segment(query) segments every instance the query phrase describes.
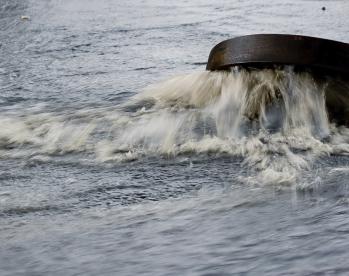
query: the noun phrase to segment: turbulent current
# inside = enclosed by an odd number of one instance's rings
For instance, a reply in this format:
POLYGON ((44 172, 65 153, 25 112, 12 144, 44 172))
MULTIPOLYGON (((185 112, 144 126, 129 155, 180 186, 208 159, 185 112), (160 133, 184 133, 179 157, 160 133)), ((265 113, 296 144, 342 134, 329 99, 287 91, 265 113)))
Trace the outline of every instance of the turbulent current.
POLYGON ((299 34, 349 42, 349 1, 299 0, 271 1, 249 0, 181 0, 173 1, 151 0, 0 0, 0 275, 83 275, 162 276, 193 275, 197 276, 232 275, 349 275, 349 146, 348 111, 343 108, 348 101, 349 85, 335 77, 318 76, 289 67, 258 70, 235 67, 223 72, 209 72, 204 70, 210 49, 221 41, 238 36, 259 33, 299 34))
POLYGON ((245 180, 269 184, 291 184, 297 182, 303 170, 310 170, 319 157, 332 155, 345 155, 349 153, 349 129, 329 123, 325 101, 326 81, 319 85, 310 73, 296 73, 290 67, 285 69, 269 69, 250 71, 239 68, 233 68, 228 72, 200 72, 179 76, 151 86, 122 105, 105 108, 81 109, 68 112, 42 112, 40 106, 35 106, 19 113, 12 108, 2 113, 0 119, 2 130, 0 137, 2 158, 21 158, 39 160, 48 160, 57 155, 87 153, 90 162, 127 162, 150 156, 161 156, 165 158, 172 158, 176 156, 190 156, 199 154, 224 155, 243 157, 242 165, 257 172, 256 177, 249 177, 245 180))

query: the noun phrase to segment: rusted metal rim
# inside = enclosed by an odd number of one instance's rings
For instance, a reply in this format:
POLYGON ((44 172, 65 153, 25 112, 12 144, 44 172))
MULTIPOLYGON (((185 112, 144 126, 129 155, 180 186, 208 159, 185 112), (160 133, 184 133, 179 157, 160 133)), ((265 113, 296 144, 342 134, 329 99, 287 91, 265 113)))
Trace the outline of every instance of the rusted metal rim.
POLYGON ((224 41, 218 44, 211 50, 206 69, 211 71, 218 70, 225 70, 234 65, 239 65, 249 67, 259 67, 275 65, 291 65, 332 73, 343 75, 349 78, 349 44, 331 40, 313 37, 296 35, 272 34, 257 34, 238 37, 224 41))

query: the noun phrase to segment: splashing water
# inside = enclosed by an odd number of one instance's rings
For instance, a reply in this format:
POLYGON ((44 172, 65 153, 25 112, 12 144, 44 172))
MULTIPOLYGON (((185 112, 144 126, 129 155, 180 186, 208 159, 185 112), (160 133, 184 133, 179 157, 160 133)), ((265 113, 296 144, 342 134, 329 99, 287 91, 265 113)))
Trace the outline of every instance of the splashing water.
POLYGON ((238 68, 233 68, 228 72, 203 72, 180 76, 150 87, 122 106, 86 109, 72 112, 42 112, 35 109, 28 109, 19 114, 11 110, 2 112, 0 118, 2 129, 0 133, 0 155, 4 158, 14 158, 45 159, 69 153, 83 153, 97 162, 125 161, 137 159, 143 156, 162 156, 195 155, 206 154, 240 156, 244 158, 243 164, 256 173, 244 180, 257 183, 275 183, 290 184, 297 180, 303 170, 309 170, 316 159, 324 155, 349 153, 349 130, 329 123, 325 103, 326 83, 320 84, 308 73, 295 73, 291 67, 283 70, 271 69, 248 71, 238 68))

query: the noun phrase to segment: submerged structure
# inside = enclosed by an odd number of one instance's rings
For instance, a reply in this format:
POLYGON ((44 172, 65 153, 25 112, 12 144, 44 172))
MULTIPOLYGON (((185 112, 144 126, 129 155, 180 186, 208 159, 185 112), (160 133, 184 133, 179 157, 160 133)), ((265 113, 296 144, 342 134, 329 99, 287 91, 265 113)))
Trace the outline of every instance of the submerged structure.
POLYGON ((292 66, 292 70, 296 73, 305 71, 312 75, 314 82, 325 89, 326 107, 330 120, 340 124, 349 125, 349 44, 331 40, 313 37, 295 35, 273 34, 257 34, 238 37, 221 42, 212 49, 209 56, 206 69, 210 71, 225 70, 230 70, 233 66, 242 67, 248 70, 258 70, 266 68, 272 68, 281 69, 287 66, 292 66))

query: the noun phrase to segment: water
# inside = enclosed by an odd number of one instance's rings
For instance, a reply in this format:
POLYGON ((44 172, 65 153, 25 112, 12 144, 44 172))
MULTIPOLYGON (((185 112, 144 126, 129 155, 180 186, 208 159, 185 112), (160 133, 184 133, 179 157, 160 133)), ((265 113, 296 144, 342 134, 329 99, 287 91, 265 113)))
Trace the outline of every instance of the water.
POLYGON ((331 123, 324 105, 328 83, 317 83, 308 73, 296 74, 289 68, 248 73, 235 67, 228 73, 210 73, 203 70, 210 49, 220 41, 234 36, 252 33, 291 33, 318 36, 349 42, 348 18, 349 8, 347 1, 218 1, 178 1, 174 3, 159 1, 19 1, 0 0, 0 242, 0 275, 229 275, 233 274, 250 275, 346 275, 348 271, 348 231, 349 129, 331 123))

